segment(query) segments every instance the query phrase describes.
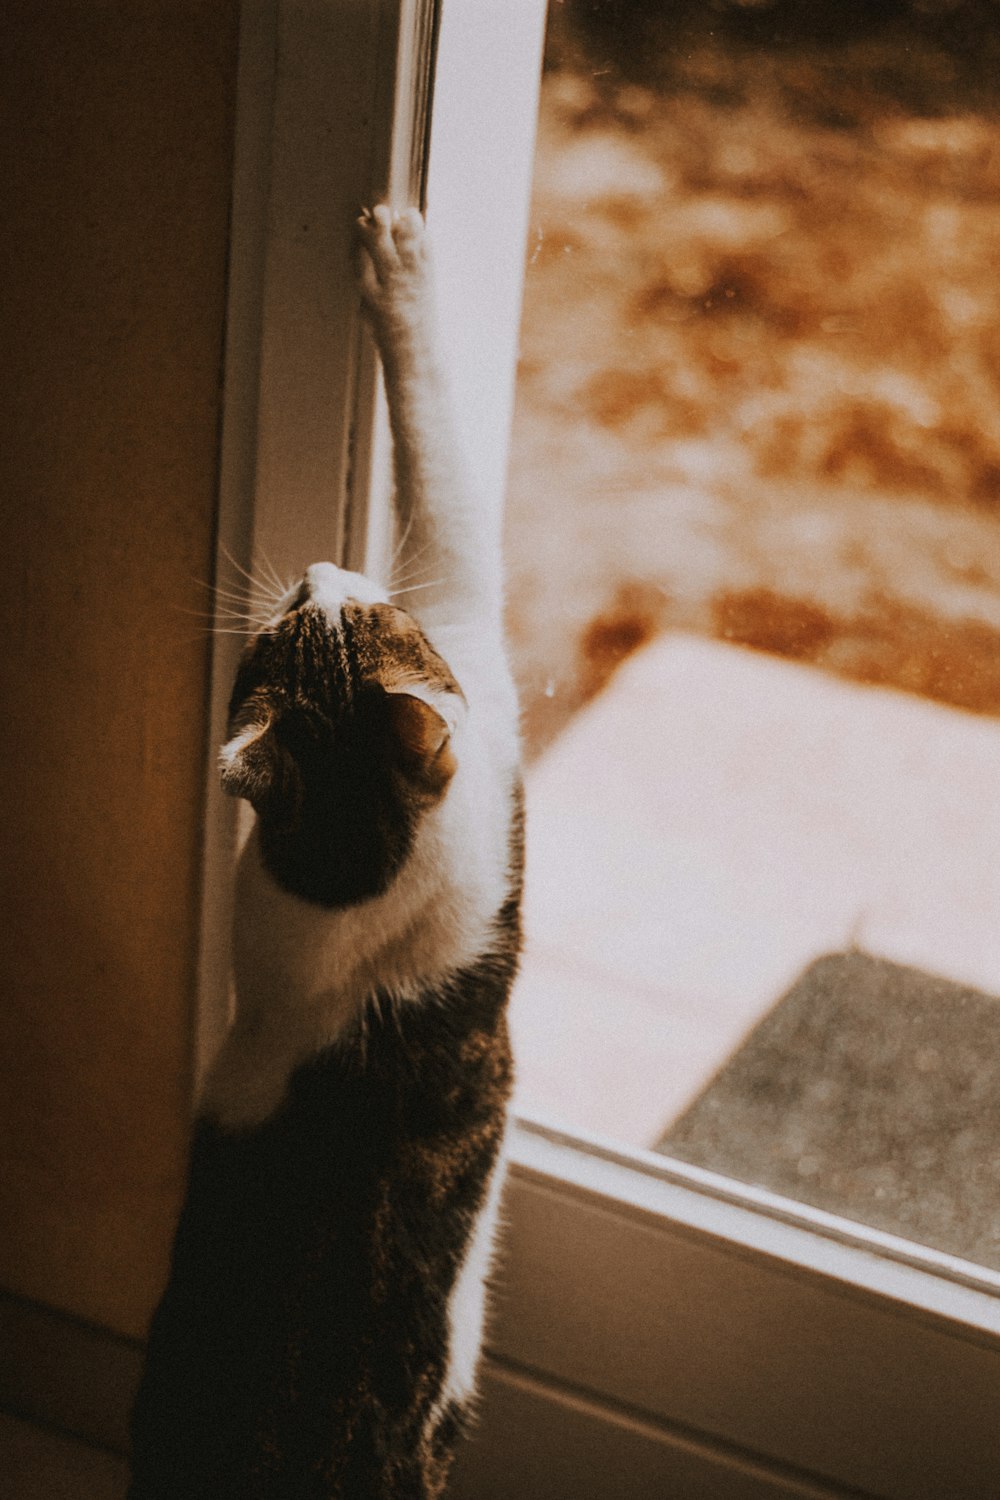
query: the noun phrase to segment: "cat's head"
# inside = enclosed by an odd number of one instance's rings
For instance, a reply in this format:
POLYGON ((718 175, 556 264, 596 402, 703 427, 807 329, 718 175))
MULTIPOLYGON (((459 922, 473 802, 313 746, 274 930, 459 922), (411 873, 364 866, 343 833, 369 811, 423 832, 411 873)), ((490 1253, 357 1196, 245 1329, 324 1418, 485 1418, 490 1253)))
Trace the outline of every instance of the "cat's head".
POLYGON ((250 801, 258 815, 263 862, 282 888, 329 907, 348 905, 383 892, 406 860, 421 821, 445 796, 456 765, 451 736, 464 705, 459 685, 414 620, 365 578, 322 563, 314 565, 243 654, 230 702, 228 740, 220 755, 223 788, 250 801))

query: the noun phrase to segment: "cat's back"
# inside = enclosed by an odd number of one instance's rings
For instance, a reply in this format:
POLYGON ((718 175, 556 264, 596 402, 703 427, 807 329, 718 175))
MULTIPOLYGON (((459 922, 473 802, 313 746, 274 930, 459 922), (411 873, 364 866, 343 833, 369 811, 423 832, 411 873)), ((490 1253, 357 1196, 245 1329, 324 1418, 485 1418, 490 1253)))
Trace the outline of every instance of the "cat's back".
POLYGON ((487 952, 413 1002, 370 1001, 354 1035, 296 1071, 282 1110, 258 1128, 232 1135, 205 1121, 198 1128, 168 1291, 154 1321, 144 1389, 136 1410, 133 1500, 163 1496, 241 1500, 284 1495, 340 1500, 434 1495, 441 1487, 470 1391, 457 1351, 471 1336, 455 1320, 482 1315, 482 1272, 475 1247, 492 1237, 505 1113, 512 1073, 505 1013, 519 942, 520 838, 516 811, 508 898, 498 915, 487 952))

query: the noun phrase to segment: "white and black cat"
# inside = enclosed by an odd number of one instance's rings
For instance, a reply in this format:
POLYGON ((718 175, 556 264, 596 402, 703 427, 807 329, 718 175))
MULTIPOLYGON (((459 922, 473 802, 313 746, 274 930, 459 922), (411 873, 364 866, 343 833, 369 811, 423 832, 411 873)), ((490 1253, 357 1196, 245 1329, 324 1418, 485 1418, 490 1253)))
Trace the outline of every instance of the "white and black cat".
POLYGON ((404 568, 427 576, 418 609, 403 611, 379 585, 326 563, 315 565, 245 651, 232 694, 230 737, 221 754, 224 786, 253 805, 257 821, 239 862, 234 949, 237 1017, 203 1096, 168 1287, 155 1317, 134 1422, 132 1500, 416 1500, 440 1494, 474 1388, 499 1190, 511 1066, 504 1011, 517 963, 522 852, 517 711, 503 647, 498 551, 472 500, 451 440, 444 376, 435 344, 427 247, 422 216, 378 207, 359 223, 360 292, 382 357, 393 437, 404 568))

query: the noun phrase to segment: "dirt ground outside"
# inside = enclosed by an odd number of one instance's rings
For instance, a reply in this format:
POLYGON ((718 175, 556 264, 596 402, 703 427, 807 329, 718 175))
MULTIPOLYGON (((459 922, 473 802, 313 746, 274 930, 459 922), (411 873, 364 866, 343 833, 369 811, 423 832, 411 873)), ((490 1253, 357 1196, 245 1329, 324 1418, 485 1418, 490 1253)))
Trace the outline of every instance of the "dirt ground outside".
POLYGON ((685 629, 795 658, 863 682, 883 683, 982 714, 1000 714, 1000 81, 995 6, 980 4, 724 0, 698 8, 639 0, 581 0, 552 6, 540 116, 508 511, 509 620, 529 755, 537 755, 634 649, 666 629, 685 629))

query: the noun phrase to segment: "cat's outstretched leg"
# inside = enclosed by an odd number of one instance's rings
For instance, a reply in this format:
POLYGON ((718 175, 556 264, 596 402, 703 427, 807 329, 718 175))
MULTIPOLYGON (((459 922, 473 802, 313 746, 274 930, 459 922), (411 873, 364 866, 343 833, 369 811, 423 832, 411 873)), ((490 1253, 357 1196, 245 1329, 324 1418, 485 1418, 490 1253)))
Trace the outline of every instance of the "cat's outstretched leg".
POLYGON ((424 220, 415 208, 396 213, 381 204, 359 219, 358 276, 362 299, 382 361, 393 441, 397 501, 405 542, 399 569, 405 579, 412 566, 419 571, 421 588, 416 614, 432 623, 438 614, 447 622, 459 611, 483 618, 484 611, 499 616, 502 594, 491 549, 483 547, 483 518, 469 484, 453 429, 446 376, 437 340, 431 260, 424 220))

